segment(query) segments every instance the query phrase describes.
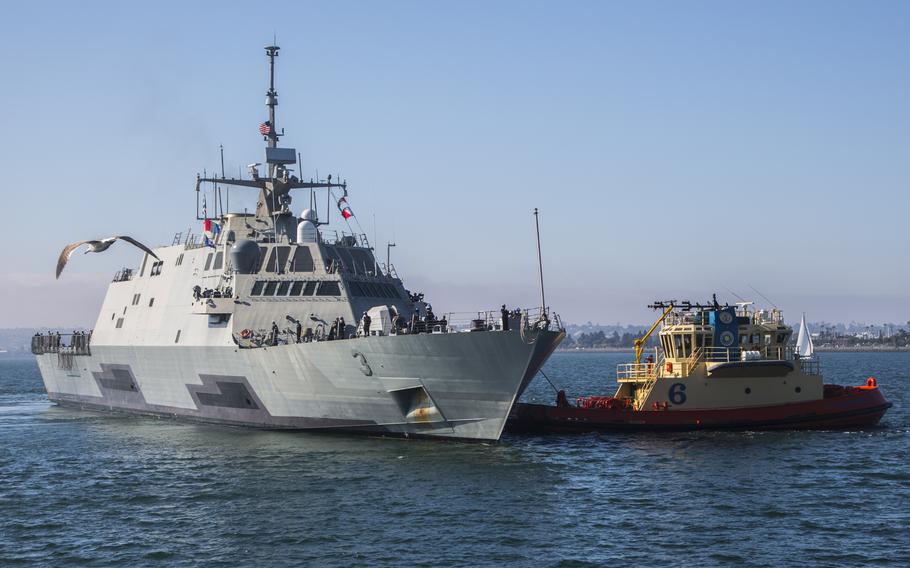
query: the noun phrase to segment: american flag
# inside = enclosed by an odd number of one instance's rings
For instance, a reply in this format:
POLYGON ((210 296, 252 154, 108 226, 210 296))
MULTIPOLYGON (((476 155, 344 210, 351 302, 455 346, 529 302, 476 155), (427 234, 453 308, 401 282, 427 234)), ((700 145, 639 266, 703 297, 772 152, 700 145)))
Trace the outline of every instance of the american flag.
POLYGON ((259 125, 259 130, 260 134, 264 135, 268 135, 271 133, 271 129, 272 129, 270 121, 265 121, 259 125))

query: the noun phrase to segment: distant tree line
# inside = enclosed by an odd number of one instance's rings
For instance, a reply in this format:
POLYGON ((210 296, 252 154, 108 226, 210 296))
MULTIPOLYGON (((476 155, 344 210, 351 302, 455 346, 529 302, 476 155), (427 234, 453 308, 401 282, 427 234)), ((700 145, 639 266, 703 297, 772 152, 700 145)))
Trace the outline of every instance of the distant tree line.
MULTIPOLYGON (((611 333, 606 333, 601 330, 590 332, 584 332, 574 336, 568 336, 562 344, 562 348, 578 349, 633 348, 635 339, 642 336, 645 332, 644 330, 637 332, 626 332, 620 333, 616 330, 611 333)), ((655 333, 649 340, 647 345, 655 345, 657 334, 655 333)))

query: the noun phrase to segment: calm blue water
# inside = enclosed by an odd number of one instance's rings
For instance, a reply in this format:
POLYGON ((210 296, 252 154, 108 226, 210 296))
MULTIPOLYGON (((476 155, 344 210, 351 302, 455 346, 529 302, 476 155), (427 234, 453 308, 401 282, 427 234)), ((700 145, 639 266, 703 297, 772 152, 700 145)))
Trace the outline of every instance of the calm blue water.
MULTIPOLYGON (((50 405, 33 360, 0 360, 0 565, 109 566, 423 565, 593 566, 597 565, 756 566, 910 565, 910 378, 910 354, 879 354, 822 354, 828 382, 858 384, 873 373, 894 406, 879 429, 849 432, 610 434, 542 438, 509 436, 493 445, 361 438, 258 431, 70 411, 50 405)), ((612 368, 628 354, 557 354, 546 367, 547 374, 573 398, 582 393, 612 393, 612 368)), ((527 396, 550 401, 553 391, 541 380, 527 396)))

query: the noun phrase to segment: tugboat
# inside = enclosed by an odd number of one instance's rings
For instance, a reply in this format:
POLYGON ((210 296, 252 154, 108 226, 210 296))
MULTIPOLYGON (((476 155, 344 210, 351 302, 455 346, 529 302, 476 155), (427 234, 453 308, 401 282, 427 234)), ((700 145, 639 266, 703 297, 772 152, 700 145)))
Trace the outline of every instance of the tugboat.
POLYGON ((585 396, 571 404, 562 390, 557 396, 556 406, 520 403, 514 407, 506 428, 512 432, 556 432, 735 429, 752 430, 789 429, 835 429, 876 425, 891 406, 871 376, 861 386, 844 386, 824 383, 819 362, 803 319, 796 346, 787 345, 793 333, 778 310, 753 309, 751 301, 721 306, 716 299, 707 305, 671 301, 656 302, 648 307, 663 311, 650 330, 635 342, 635 361, 617 366, 617 390, 614 396, 585 396), (660 324, 659 348, 642 362, 644 345, 660 324))

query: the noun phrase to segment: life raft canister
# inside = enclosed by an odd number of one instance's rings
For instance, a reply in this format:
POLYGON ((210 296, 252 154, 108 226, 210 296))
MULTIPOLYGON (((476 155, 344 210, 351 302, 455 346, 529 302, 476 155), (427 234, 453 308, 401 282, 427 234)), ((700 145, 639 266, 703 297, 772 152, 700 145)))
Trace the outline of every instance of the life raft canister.
POLYGON ((869 377, 866 382, 866 386, 872 388, 878 387, 877 386, 877 382, 875 378, 873 377, 869 377))
POLYGON ((243 339, 248 339, 250 338, 252 333, 250 329, 243 329, 240 333, 240 337, 243 339))
POLYGON ((666 370, 668 373, 672 373, 673 371, 673 363, 671 362, 667 362, 666 365, 666 370))

